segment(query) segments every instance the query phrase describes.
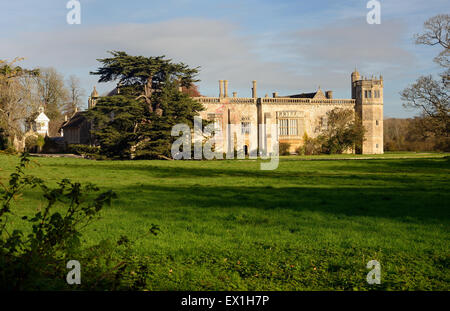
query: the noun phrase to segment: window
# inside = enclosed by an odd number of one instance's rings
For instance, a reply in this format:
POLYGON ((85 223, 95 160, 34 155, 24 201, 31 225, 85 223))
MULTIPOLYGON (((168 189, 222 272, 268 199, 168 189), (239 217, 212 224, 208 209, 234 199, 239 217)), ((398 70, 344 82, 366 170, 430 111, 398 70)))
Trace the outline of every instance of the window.
POLYGON ((372 92, 370 89, 368 92, 368 98, 372 98, 372 92))
POLYGON ((378 126, 379 125, 379 121, 377 119, 376 121, 376 125, 378 126))
POLYGON ((299 133, 298 126, 298 119, 279 119, 278 122, 279 132, 279 136, 298 136, 298 131, 299 133))
POLYGON ((222 124, 221 119, 216 119, 215 118, 214 123, 215 130, 222 130, 222 124))
POLYGON ((241 122, 241 133, 244 134, 250 134, 251 130, 251 123, 249 122, 241 122))
POLYGON ((289 121, 289 136, 297 136, 298 134, 298 124, 297 119, 292 119, 290 120, 289 121))
POLYGON ((280 119, 279 122, 279 136, 288 136, 288 119, 280 119))
POLYGON ((368 98, 368 91, 366 90, 364 94, 365 94, 365 98, 368 98))
POLYGON ((222 116, 221 114, 209 113, 207 116, 207 117, 209 121, 214 123, 214 129, 217 130, 222 130, 222 116))
POLYGON ((377 143, 376 146, 377 150, 379 146, 377 143))

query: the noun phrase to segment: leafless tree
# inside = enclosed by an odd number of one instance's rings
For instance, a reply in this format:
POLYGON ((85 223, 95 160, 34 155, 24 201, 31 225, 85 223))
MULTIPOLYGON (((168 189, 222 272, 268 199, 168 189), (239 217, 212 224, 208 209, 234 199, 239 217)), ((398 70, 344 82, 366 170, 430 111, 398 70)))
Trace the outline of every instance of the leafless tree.
POLYGON ((449 131, 450 133, 450 105, 449 100, 450 74, 450 63, 448 58, 450 54, 449 30, 450 26, 450 15, 446 14, 442 14, 431 18, 424 23, 424 33, 416 35, 416 43, 431 46, 439 46, 443 49, 434 60, 438 64, 445 70, 441 75, 441 79, 435 80, 431 75, 419 77, 417 81, 401 92, 401 97, 404 102, 403 106, 407 108, 419 109, 422 119, 422 128, 424 137, 432 133, 437 137, 441 137, 444 141, 445 149, 450 148, 449 131))
POLYGON ((25 129, 25 122, 27 118, 32 112, 37 110, 35 93, 33 91, 33 86, 39 73, 39 70, 25 70, 15 64, 23 59, 17 58, 10 62, 0 60, 0 127, 12 144, 14 136, 21 137, 25 129))
POLYGON ((73 114, 76 110, 81 108, 82 101, 81 101, 83 96, 85 95, 85 90, 81 87, 80 80, 79 78, 74 75, 71 75, 67 81, 69 94, 69 100, 65 105, 63 111, 64 114, 69 114, 69 115, 73 114))
POLYGON ((69 92, 64 83, 64 77, 53 68, 41 68, 39 77, 38 82, 38 93, 40 100, 40 104, 44 106, 47 116, 51 119, 57 119, 61 117, 64 104, 68 101, 69 97, 69 92))
POLYGON ((431 18, 424 23, 425 30, 423 34, 418 34, 415 36, 416 40, 416 44, 421 44, 425 45, 434 46, 440 45, 443 49, 435 59, 436 62, 446 69, 450 67, 449 57, 450 53, 450 40, 449 36, 450 22, 450 15, 446 14, 441 14, 431 18))
POLYGON ((438 136, 442 136, 449 137, 450 125, 450 113, 449 90, 445 83, 435 80, 431 76, 422 76, 412 85, 404 90, 401 94, 401 98, 405 102, 404 106, 409 107, 416 108, 420 110, 423 118, 427 121, 423 123, 425 127, 423 128, 424 132, 431 132, 438 136))
POLYGON ((64 77, 53 68, 42 68, 37 82, 37 91, 40 103, 45 109, 45 114, 50 118, 49 127, 49 136, 56 136, 59 128, 64 119, 63 116, 64 105, 69 101, 70 96, 69 91, 66 87, 64 81, 64 77))

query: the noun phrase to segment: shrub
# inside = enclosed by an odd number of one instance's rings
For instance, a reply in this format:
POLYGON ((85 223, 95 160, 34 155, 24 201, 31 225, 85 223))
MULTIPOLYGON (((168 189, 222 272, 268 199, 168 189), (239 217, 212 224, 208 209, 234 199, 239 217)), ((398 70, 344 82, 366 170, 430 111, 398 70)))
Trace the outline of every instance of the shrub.
POLYGON ((1 127, 0 129, 0 150, 4 150, 8 148, 9 144, 8 145, 8 140, 6 136, 5 132, 1 127))
POLYGON ((282 155, 290 155, 290 144, 288 143, 279 143, 279 154, 282 155))
POLYGON ((100 158, 100 147, 85 145, 69 145, 68 150, 68 151, 73 153, 77 155, 80 155, 84 157, 93 158, 100 158))
POLYGON ((36 150, 38 146, 38 137, 33 135, 29 135, 25 140, 25 150, 28 152, 32 152, 36 151, 36 150))
POLYGON ((305 133, 303 137, 303 145, 299 147, 296 151, 298 154, 305 155, 317 155, 322 153, 321 150, 322 150, 321 145, 322 144, 320 140, 309 137, 305 131, 305 133))
POLYGON ((41 152, 43 147, 45 144, 45 138, 43 136, 39 135, 37 138, 36 144, 38 148, 38 152, 41 152))
POLYGON ((63 276, 67 273, 65 264, 80 248, 81 244, 80 239, 81 235, 79 230, 94 221, 105 204, 110 203, 115 194, 112 190, 92 196, 100 190, 96 186, 89 184, 83 186, 79 183, 72 182, 68 179, 61 180, 56 188, 52 189, 47 186, 42 179, 29 175, 25 175, 24 170, 30 161, 26 152, 20 158, 20 162, 16 167, 15 172, 11 174, 8 186, 2 185, 4 189, 0 197, 1 202, 0 209, 0 289, 26 290, 63 288, 66 284, 63 276), (41 190, 45 204, 33 217, 23 216, 22 220, 31 227, 27 233, 16 228, 18 220, 10 221, 18 212, 13 210, 13 201, 20 196, 26 188, 37 188, 41 190))

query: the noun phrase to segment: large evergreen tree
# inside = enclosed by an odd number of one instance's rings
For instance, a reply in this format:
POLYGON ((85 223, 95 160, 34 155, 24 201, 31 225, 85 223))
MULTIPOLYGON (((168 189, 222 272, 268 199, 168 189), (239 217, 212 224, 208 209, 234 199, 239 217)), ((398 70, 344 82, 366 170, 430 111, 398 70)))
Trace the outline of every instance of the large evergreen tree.
POLYGON ((175 140, 170 135, 173 124, 184 123, 192 127, 194 115, 205 108, 179 89, 183 88, 190 88, 196 81, 195 77, 198 72, 197 68, 190 68, 182 63, 174 63, 163 56, 157 57, 131 56, 124 52, 112 51, 112 57, 98 60, 102 65, 99 69, 91 74, 100 75, 99 82, 117 82, 119 94, 100 98, 96 106, 87 114, 94 124, 94 134, 104 154, 110 157, 129 158, 159 158, 170 157, 171 144, 175 140))

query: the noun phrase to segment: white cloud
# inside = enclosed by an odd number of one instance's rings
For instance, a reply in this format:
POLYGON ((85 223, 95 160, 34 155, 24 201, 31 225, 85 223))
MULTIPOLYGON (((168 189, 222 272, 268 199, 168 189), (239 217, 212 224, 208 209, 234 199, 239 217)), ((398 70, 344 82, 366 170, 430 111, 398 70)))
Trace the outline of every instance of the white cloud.
MULTIPOLYGON (((364 19, 351 19, 341 22, 285 33, 275 33, 250 37, 240 35, 236 25, 228 22, 210 19, 177 19, 151 24, 123 24, 119 25, 87 27, 83 25, 47 32, 24 33, 13 38, 6 38, 0 48, 0 55, 10 58, 21 56, 27 58, 27 67, 40 66, 52 66, 66 73, 75 73, 84 80, 84 85, 88 90, 95 83, 96 77, 89 76, 89 71, 96 69, 99 64, 96 59, 105 57, 108 50, 122 50, 134 55, 143 55, 154 56, 163 54, 177 61, 182 61, 193 67, 201 66, 200 79, 200 90, 207 95, 216 96, 218 92, 217 87, 217 79, 228 79, 230 84, 230 93, 237 90, 239 96, 250 96, 251 81, 255 79, 259 82, 259 97, 276 90, 283 94, 298 91, 313 91, 321 84, 322 88, 333 89, 338 96, 348 97, 350 92, 350 73, 356 65, 365 73, 382 73, 386 77, 390 75, 394 77, 411 66, 415 58, 399 45, 405 30, 399 22, 384 21, 381 25, 367 25, 364 19)), ((109 86, 99 87, 99 91, 106 91, 109 86)))

